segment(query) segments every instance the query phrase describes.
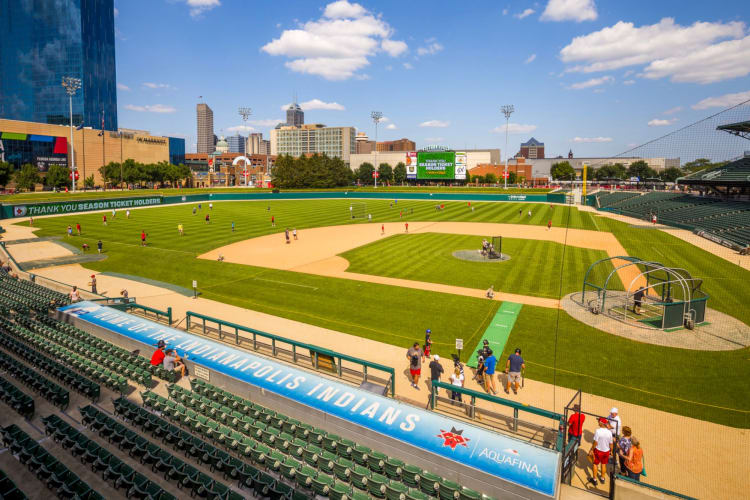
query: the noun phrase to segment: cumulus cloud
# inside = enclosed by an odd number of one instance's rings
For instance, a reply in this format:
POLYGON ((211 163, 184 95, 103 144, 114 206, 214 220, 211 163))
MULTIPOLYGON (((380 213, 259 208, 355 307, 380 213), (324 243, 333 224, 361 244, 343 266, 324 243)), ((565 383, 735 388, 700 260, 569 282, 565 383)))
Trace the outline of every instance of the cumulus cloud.
POLYGON ((535 9, 528 8, 523 11, 514 15, 514 17, 515 17, 519 19, 523 19, 535 13, 535 9))
POLYGON ((648 126, 656 127, 659 126, 666 126, 670 125, 676 121, 676 119, 653 119, 648 122, 648 126))
POLYGON ((126 91, 130 91, 131 89, 126 85, 119 83, 117 83, 116 86, 118 90, 126 91))
POLYGON ((578 90, 594 87, 606 84, 614 83, 614 77, 607 75, 602 77, 596 78, 592 78, 585 81, 572 84, 568 87, 569 89, 578 90))
MULTIPOLYGON (((509 123, 507 126, 508 134, 524 134, 532 132, 537 129, 536 125, 523 124, 513 123, 509 123)), ((506 125, 504 124, 491 130, 491 132, 498 133, 506 133, 506 125)))
MULTIPOLYGON (((326 102, 316 98, 305 102, 299 103, 299 105, 304 111, 315 110, 331 110, 342 111, 346 109, 344 106, 336 102, 326 102)), ((281 111, 286 111, 292 103, 288 103, 281 106, 281 111)))
POLYGON ((254 127, 246 125, 236 125, 238 126, 229 127, 226 129, 228 132, 237 133, 247 133, 252 132, 256 130, 254 127))
POLYGON ((532 54, 525 60, 524 64, 528 64, 532 62, 536 59, 536 54, 532 54))
POLYGON ((750 91, 744 91, 746 92, 731 93, 720 96, 710 97, 706 98, 691 106, 694 110, 700 110, 712 108, 726 108, 731 107, 746 101, 750 100, 750 91))
POLYGON ((689 26, 678 25, 672 18, 664 18, 659 23, 637 27, 634 23, 621 21, 613 25, 592 33, 574 38, 560 53, 563 62, 574 64, 566 70, 572 72, 593 72, 606 71, 626 67, 639 66, 643 68, 639 76, 652 79, 667 77, 676 82, 709 83, 747 75, 750 71, 750 36, 745 34, 745 23, 736 21, 726 23, 718 22, 696 22, 689 26))
POLYGON ((434 42, 424 47, 418 47, 417 51, 418 56, 433 55, 443 50, 444 47, 438 42, 434 42))
POLYGON ((574 137, 571 141, 575 143, 606 143, 614 141, 611 137, 604 137, 598 136, 600 137, 574 137))
POLYGON ((175 107, 160 104, 150 105, 135 105, 129 104, 124 106, 125 109, 138 112, 165 113, 173 113, 177 111, 175 107))
POLYGON ((321 18, 304 23, 297 28, 284 30, 279 37, 264 45, 261 50, 272 56, 283 56, 291 59, 284 64, 294 72, 317 75, 329 80, 346 80, 356 75, 358 71, 370 64, 370 58, 382 51, 395 58, 405 53, 408 47, 405 42, 392 39, 393 31, 389 24, 357 3, 351 3, 346 0, 340 0, 327 5, 321 18))
POLYGON ((200 16, 203 12, 210 10, 221 5, 220 0, 184 0, 190 9, 190 14, 192 17, 196 17, 200 16))
POLYGON ((425 127, 442 128, 448 127, 451 123, 448 121, 434 120, 431 120, 420 123, 419 126, 425 128, 425 127))
POLYGON ((386 126, 386 129, 391 130, 396 130, 397 128, 397 126, 393 123, 391 123, 386 126))
POLYGON ((563 21, 570 20, 578 22, 597 19, 597 12, 594 0, 549 0, 547 5, 540 18, 542 21, 563 21))

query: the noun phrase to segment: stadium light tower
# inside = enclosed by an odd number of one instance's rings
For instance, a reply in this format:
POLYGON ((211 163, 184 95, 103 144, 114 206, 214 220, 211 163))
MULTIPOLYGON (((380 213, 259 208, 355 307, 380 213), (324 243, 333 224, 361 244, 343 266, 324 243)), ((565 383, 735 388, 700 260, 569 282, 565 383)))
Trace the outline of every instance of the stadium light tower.
POLYGON ((66 92, 69 96, 70 137, 71 159, 71 188, 72 192, 75 192, 75 187, 76 181, 75 177, 76 171, 75 158, 73 146, 73 133, 72 110, 72 98, 81 86, 81 79, 72 77, 63 77, 61 85, 64 87, 66 92))
POLYGON ((505 159, 504 182, 504 189, 507 189, 508 169, 508 135, 509 119, 511 115, 514 111, 514 105, 502 105, 501 110, 506 119, 505 142, 505 159))
POLYGON ((376 138, 375 153, 375 164, 376 162, 374 173, 374 188, 377 188, 377 177, 375 173, 378 171, 378 152, 377 148, 378 136, 378 127, 379 121, 381 121, 383 117, 383 113, 379 111, 372 111, 370 115, 375 125, 375 134, 376 138))
MULTIPOLYGON (((238 112, 242 118, 246 128, 247 121, 249 117, 252 113, 251 107, 239 107, 238 112)), ((245 161, 244 172, 243 170, 244 175, 245 187, 248 183, 248 166, 247 161, 245 161)), ((245 156, 248 154, 247 149, 247 143, 246 141, 245 152, 245 156)))

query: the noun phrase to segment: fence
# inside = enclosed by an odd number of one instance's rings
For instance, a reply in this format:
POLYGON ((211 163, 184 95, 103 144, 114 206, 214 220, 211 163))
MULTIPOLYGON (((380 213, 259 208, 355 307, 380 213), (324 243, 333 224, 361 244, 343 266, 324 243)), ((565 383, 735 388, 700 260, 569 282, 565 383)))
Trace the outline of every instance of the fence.
POLYGON ((172 325, 172 308, 168 307, 166 311, 164 311, 137 303, 135 298, 123 299, 114 298, 111 302, 107 302, 107 306, 127 312, 133 312, 134 309, 135 313, 148 318, 154 317, 157 322, 163 321, 170 326, 172 325))
MULTIPOLYGON (((657 486, 642 482, 634 480, 628 477, 619 474, 615 475, 616 481, 623 481, 629 484, 647 489, 667 495, 673 497, 685 500, 697 500, 696 498, 685 495, 666 489, 657 486)), ((616 493, 610 496, 610 498, 615 498, 617 497, 616 493)), ((617 488, 615 486, 614 491, 616 492, 617 488)))
POLYGON ((262 349, 269 350, 272 357, 288 356, 295 365, 300 361, 310 361, 315 370, 334 373, 341 378, 351 375, 362 378, 363 382, 375 381, 380 383, 390 390, 391 396, 395 397, 395 370, 391 367, 382 365, 317 346, 293 340, 198 313, 186 311, 186 331, 193 333, 198 330, 205 336, 214 331, 218 336, 219 340, 223 340, 225 336, 232 336, 237 346, 245 342, 252 343, 253 350, 258 351, 262 349), (386 379, 372 374, 367 370, 377 370, 386 374, 386 379), (361 371, 344 365, 344 361, 361 369, 361 371), (200 325, 195 324, 194 318, 200 320, 200 325), (250 338, 240 333, 251 334, 250 338))
MULTIPOLYGON (((564 415, 554 412, 531 406, 507 399, 443 382, 433 381, 431 385, 431 389, 429 405, 431 409, 435 409, 439 401, 454 404, 458 402, 439 397, 436 389, 441 388, 449 392, 457 392, 470 398, 470 403, 458 403, 460 407, 465 408, 469 417, 473 420, 478 419, 477 408, 477 400, 484 400, 503 407, 513 409, 513 414, 511 421, 511 430, 516 434, 519 430, 519 423, 522 422, 525 427, 529 427, 536 432, 542 431, 551 432, 556 435, 554 441, 554 446, 557 451, 562 452, 564 447, 565 421, 564 415), (554 427, 550 428, 529 422, 519 420, 519 412, 523 412, 553 420, 554 427)), ((486 409, 480 409, 480 415, 496 417, 500 419, 508 419, 506 415, 486 409)))

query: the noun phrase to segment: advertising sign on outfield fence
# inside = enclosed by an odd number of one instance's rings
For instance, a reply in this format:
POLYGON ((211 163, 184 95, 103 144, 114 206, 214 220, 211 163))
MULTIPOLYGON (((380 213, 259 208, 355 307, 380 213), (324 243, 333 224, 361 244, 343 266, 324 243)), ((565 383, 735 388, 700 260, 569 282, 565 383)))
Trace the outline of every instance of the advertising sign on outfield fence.
POLYGON ((115 198, 96 200, 77 200, 62 202, 39 203, 22 205, 3 206, 3 217, 8 218, 17 217, 55 215, 101 210, 126 209, 140 207, 162 205, 162 196, 155 197, 119 198, 115 198), (10 213, 6 212, 10 209, 10 213))

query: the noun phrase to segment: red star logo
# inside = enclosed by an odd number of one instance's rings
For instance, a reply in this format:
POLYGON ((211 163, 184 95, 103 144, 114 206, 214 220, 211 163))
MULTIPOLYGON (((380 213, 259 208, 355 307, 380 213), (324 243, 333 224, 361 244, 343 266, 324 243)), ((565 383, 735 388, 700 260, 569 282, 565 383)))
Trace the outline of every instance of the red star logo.
POLYGON ((454 450, 455 450, 456 446, 461 445, 465 447, 468 447, 467 443, 471 440, 462 436, 463 430, 456 430, 453 426, 450 431, 446 431, 441 429, 441 433, 436 436, 444 440, 443 446, 447 446, 454 450))

